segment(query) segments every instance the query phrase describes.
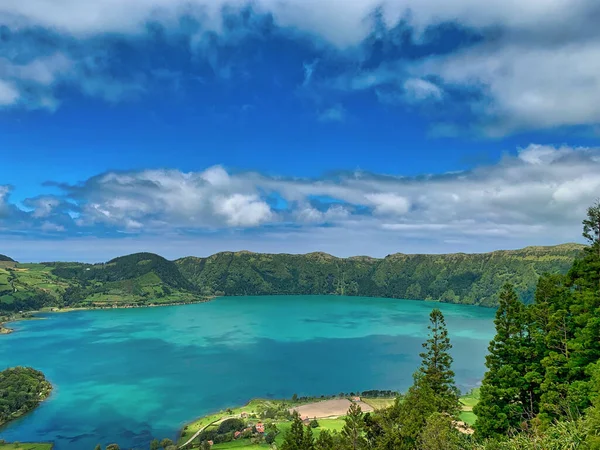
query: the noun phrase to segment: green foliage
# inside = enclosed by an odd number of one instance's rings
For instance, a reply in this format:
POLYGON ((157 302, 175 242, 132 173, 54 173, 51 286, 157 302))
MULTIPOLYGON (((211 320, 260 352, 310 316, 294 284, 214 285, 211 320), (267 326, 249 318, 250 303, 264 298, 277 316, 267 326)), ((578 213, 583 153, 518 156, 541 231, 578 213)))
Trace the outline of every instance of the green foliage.
POLYGON ((353 402, 351 405, 345 418, 344 417, 345 424, 340 434, 343 440, 344 444, 343 448, 355 450, 368 448, 367 441, 364 435, 365 427, 365 423, 363 419, 363 414, 359 405, 353 402))
POLYGON ((453 360, 449 352, 452 347, 442 312, 436 308, 430 314, 429 336, 427 340, 423 345, 425 352, 421 353, 422 363, 419 370, 422 383, 428 385, 433 392, 438 402, 437 411, 452 415, 457 415, 459 408, 459 393, 454 382, 454 373, 451 368, 453 360))
POLYGON ((245 424, 243 420, 238 418, 230 418, 232 419, 227 419, 221 422, 217 430, 217 434, 225 434, 234 431, 240 431, 245 428, 245 424))
POLYGON ((451 417, 445 414, 438 413, 434 413, 427 418, 425 426, 421 432, 419 438, 419 450, 459 450, 461 441, 459 433, 454 426, 451 417))
POLYGON ((497 294, 501 286, 509 280, 513 283, 522 299, 528 303, 532 302, 536 283, 542 273, 566 273, 574 260, 584 247, 574 244, 552 247, 529 247, 521 250, 496 252, 480 254, 418 255, 393 254, 382 259, 364 257, 338 258, 322 253, 313 253, 304 255, 270 254, 258 254, 247 252, 224 252, 205 258, 188 257, 175 261, 184 276, 197 286, 204 295, 271 295, 312 294, 353 295, 394 298, 434 299, 449 302, 494 306, 497 302, 497 294))
POLYGON ((505 434, 510 430, 519 428, 522 422, 533 418, 537 412, 537 399, 531 397, 535 390, 528 381, 528 359, 527 355, 531 346, 531 339, 526 326, 528 317, 526 307, 518 299, 512 285, 507 284, 502 289, 498 308, 495 319, 496 335, 490 344, 486 364, 488 370, 485 374, 480 392, 480 402, 474 407, 474 412, 477 416, 476 429, 479 437, 492 437, 505 434))
MULTIPOLYGON (((290 429, 285 433, 283 442, 281 446, 281 450, 312 450, 312 448, 309 449, 310 445, 307 440, 308 436, 305 437, 304 425, 298 413, 294 411, 290 429)), ((310 426, 306 429, 310 430, 310 426)), ((312 430, 310 435, 312 437, 312 430)))
POLYGON ((43 400, 50 394, 52 388, 49 382, 45 378, 43 373, 31 368, 21 367, 10 368, 0 372, 0 425, 19 417, 34 409, 43 400))

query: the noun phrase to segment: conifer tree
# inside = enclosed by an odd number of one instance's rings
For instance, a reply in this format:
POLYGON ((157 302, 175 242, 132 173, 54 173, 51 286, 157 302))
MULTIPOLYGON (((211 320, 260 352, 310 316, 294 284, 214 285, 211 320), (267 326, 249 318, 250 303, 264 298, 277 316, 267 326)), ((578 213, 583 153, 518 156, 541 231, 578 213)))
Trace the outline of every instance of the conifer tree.
POLYGON ((309 426, 305 427, 302 445, 302 450, 315 450, 313 433, 311 428, 312 427, 309 426))
POLYGON ((589 207, 587 211, 587 217, 583 221, 583 237, 587 239, 593 249, 598 255, 600 258, 600 200, 596 200, 595 204, 589 207))
POLYGON ((425 351, 420 354, 422 361, 419 371, 422 375, 421 382, 429 386, 437 398, 438 407, 438 411, 454 415, 459 411, 459 394, 454 382, 454 373, 451 368, 453 360, 449 352, 452 347, 442 312, 436 308, 430 314, 429 337, 423 345, 425 351))
POLYGON ((477 416, 475 428, 479 437, 491 437, 503 435, 511 429, 517 429, 523 421, 533 417, 526 417, 526 410, 523 400, 523 395, 526 391, 524 377, 526 370, 526 363, 523 358, 524 337, 526 333, 526 313, 525 306, 519 301, 512 285, 508 284, 503 287, 499 297, 499 307, 495 317, 496 334, 488 349, 489 353, 486 359, 486 366, 488 370, 484 376, 480 394, 480 402, 474 407, 474 412, 477 416))
POLYGON ((367 447, 367 442, 364 435, 365 427, 362 410, 357 403, 352 402, 345 418, 345 424, 341 432, 341 435, 344 441, 344 448, 355 450, 363 449, 367 447))
POLYGON ((304 431, 304 427, 301 419, 297 411, 294 411, 293 415, 292 422, 290 429, 286 433, 282 445, 281 450, 303 450, 305 442, 304 431))

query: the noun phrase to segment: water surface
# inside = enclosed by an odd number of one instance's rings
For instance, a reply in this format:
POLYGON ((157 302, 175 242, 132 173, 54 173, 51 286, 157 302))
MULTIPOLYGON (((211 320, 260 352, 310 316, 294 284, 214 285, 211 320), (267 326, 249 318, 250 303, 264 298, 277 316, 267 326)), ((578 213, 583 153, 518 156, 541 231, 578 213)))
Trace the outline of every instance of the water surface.
POLYGON ((178 429, 190 419, 230 406, 239 405, 254 397, 289 398, 293 395, 317 395, 373 389, 405 390, 412 383, 412 374, 418 366, 422 342, 426 339, 429 312, 438 306, 445 315, 453 345, 457 385, 464 390, 476 386, 484 373, 484 359, 489 341, 493 336, 493 310, 477 307, 402 300, 323 296, 274 296, 269 297, 228 297, 202 304, 168 307, 85 311, 45 315, 46 320, 27 321, 11 324, 16 333, 0 337, 0 368, 22 365, 42 370, 56 388, 51 397, 32 413, 0 430, 0 438, 12 441, 54 441, 56 450, 91 450, 98 443, 118 442, 122 448, 147 448, 151 438, 176 437, 178 429))

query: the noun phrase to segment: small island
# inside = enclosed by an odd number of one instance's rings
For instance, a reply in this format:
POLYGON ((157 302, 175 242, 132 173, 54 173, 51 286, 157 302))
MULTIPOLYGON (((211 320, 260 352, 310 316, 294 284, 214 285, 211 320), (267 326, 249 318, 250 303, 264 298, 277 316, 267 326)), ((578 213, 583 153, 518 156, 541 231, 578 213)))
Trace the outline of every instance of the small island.
POLYGON ((43 373, 32 368, 24 367, 14 367, 0 372, 0 390, 3 394, 0 397, 0 427, 7 423, 24 415, 35 409, 37 406, 49 396, 52 390, 52 386, 46 379, 43 373))

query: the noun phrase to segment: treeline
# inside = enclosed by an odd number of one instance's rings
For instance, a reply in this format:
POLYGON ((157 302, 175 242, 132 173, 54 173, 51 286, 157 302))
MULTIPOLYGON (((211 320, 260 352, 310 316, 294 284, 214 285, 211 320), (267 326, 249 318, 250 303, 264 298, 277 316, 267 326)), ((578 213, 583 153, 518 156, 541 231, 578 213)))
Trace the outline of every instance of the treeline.
POLYGON ((42 372, 30 368, 22 367, 10 368, 0 372, 0 426, 9 421, 19 417, 34 409, 43 400, 50 394, 52 388, 42 372))
POLYGON ((531 247, 520 250, 477 254, 413 255, 395 254, 382 259, 364 257, 338 258, 322 253, 300 255, 278 254, 259 254, 247 252, 224 252, 205 258, 188 257, 176 261, 181 273, 205 295, 344 295, 412 299, 427 299, 445 302, 493 306, 497 305, 498 291, 507 280, 511 280, 523 302, 532 303, 536 284, 541 273, 566 273, 583 247, 574 243, 553 247, 531 247))

